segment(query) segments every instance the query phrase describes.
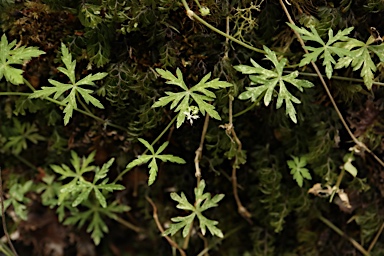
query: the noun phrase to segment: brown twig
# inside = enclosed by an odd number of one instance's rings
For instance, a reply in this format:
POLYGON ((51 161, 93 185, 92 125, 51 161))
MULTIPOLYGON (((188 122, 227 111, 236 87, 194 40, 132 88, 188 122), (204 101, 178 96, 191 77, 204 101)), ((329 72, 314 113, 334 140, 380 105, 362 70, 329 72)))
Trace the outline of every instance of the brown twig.
MULTIPOLYGON (((244 218, 252 225, 252 221, 251 219, 252 215, 242 204, 240 199, 238 195, 237 172, 238 160, 237 154, 236 154, 234 162, 232 166, 232 172, 231 179, 234 197, 237 205, 239 214, 244 218)), ((238 147, 236 152, 241 152, 242 148, 242 144, 236 134, 233 124, 233 97, 230 93, 229 98, 229 124, 225 124, 225 125, 221 127, 226 129, 226 133, 230 138, 232 143, 236 143, 238 147)), ((226 37, 226 47, 225 49, 224 58, 228 58, 229 46, 229 37, 226 37)), ((230 32, 229 17, 227 17, 226 22, 226 33, 228 36, 230 32)))
POLYGON ((221 126, 220 127, 225 129, 227 134, 230 138, 231 139, 231 143, 235 143, 237 146, 237 154, 235 155, 235 159, 232 165, 232 174, 231 178, 234 197, 237 205, 239 214, 244 218, 251 224, 253 224, 252 220, 251 219, 252 215, 251 214, 242 204, 240 198, 238 194, 237 173, 237 168, 239 164, 238 153, 241 153, 242 148, 242 144, 239 138, 238 138, 233 125, 232 105, 233 101, 233 98, 230 94, 229 99, 229 123, 221 126))
POLYGON ((203 147, 206 134, 208 127, 210 116, 209 118, 208 112, 205 117, 204 125, 203 128, 200 141, 200 144, 198 148, 195 152, 195 157, 194 161, 195 165, 195 175, 197 179, 197 184, 199 184, 201 177, 201 170, 199 166, 199 163, 202 156, 203 147))
MULTIPOLYGON (((153 218, 159 230, 163 235, 164 231, 164 230, 158 218, 157 212, 157 208, 153 201, 147 196, 146 195, 146 200, 150 203, 153 209, 153 218)), ((169 236, 165 235, 162 236, 167 240, 170 245, 178 250, 182 256, 186 256, 186 254, 183 249, 180 248, 176 242, 172 240, 169 236)))
POLYGON ((7 241, 12 251, 15 256, 19 256, 18 255, 15 249, 11 240, 7 229, 5 217, 4 200, 3 192, 2 175, 2 171, 0 167, 0 196, 1 204, 2 220, 3 230, 5 235, 7 239, 7 241))

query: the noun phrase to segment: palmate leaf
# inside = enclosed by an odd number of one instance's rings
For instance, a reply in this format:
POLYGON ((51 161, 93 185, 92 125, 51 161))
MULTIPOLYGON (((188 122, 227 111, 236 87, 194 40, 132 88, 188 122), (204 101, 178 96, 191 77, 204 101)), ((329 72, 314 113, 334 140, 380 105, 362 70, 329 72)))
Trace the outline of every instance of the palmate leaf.
POLYGON ((65 113, 64 120, 64 125, 68 124, 69 121, 73 114, 74 109, 76 109, 77 105, 78 97, 81 96, 88 105, 90 103, 94 106, 103 109, 104 107, 100 102, 100 101, 91 95, 94 91, 94 90, 87 89, 80 87, 84 85, 89 85, 93 86, 95 85, 94 81, 100 80, 107 76, 107 73, 101 73, 91 74, 80 80, 76 82, 75 79, 75 72, 76 62, 74 59, 72 62, 72 56, 69 52, 67 47, 62 43, 61 47, 62 55, 62 60, 66 67, 59 67, 58 70, 66 75, 70 79, 70 84, 65 84, 51 79, 47 80, 55 87, 42 87, 41 90, 37 90, 32 94, 31 94, 30 98, 44 98, 54 94, 53 98, 58 99, 63 94, 68 91, 70 91, 68 95, 61 101, 65 106, 63 113, 65 113))
POLYGON ((26 205, 30 202, 30 199, 25 195, 29 192, 30 192, 33 185, 33 182, 30 180, 23 184, 19 183, 16 183, 11 186, 7 194, 9 195, 7 199, 5 200, 4 201, 4 212, 11 204, 13 207, 16 215, 21 218, 21 219, 26 221, 28 216, 26 215, 28 214, 26 205))
POLYGON ((14 125, 13 129, 12 127, 12 132, 14 135, 9 137, 7 142, 6 143, 3 148, 5 151, 9 150, 14 154, 18 154, 23 150, 27 149, 28 147, 28 141, 33 143, 36 144, 40 141, 44 141, 46 139, 45 138, 37 133, 38 129, 35 124, 26 123, 22 123, 17 119, 13 119, 14 125))
POLYGON ((103 192, 112 192, 115 190, 123 190, 124 186, 112 183, 108 184, 107 174, 114 161, 114 158, 111 159, 100 168, 90 164, 94 161, 95 151, 90 154, 86 157, 81 158, 73 151, 71 151, 72 158, 71 161, 74 170, 64 164, 60 166, 56 165, 51 165, 52 170, 56 173, 62 176, 58 178, 62 180, 67 179, 72 179, 61 187, 58 197, 58 206, 67 199, 73 199, 72 207, 76 207, 88 199, 91 192, 93 191, 97 200, 104 209, 108 206, 103 192), (83 178, 84 173, 94 171, 95 173, 93 182, 88 181, 83 178))
POLYGON ((291 170, 291 174, 293 175, 293 179, 296 180, 296 181, 301 188, 302 188, 304 179, 311 180, 312 178, 310 174, 308 169, 306 168, 305 167, 307 163, 307 161, 305 157, 298 157, 292 156, 293 160, 288 160, 287 163, 289 167, 291 170))
POLYGON ((335 58, 334 60, 333 55, 336 55, 340 58, 351 55, 348 49, 341 48, 334 45, 337 41, 347 41, 351 39, 347 35, 354 29, 353 27, 347 28, 339 32, 335 35, 333 35, 333 30, 329 28, 328 35, 328 42, 326 43, 322 40, 315 28, 311 26, 309 31, 304 28, 300 28, 293 24, 287 23, 290 27, 301 35, 304 41, 313 41, 318 43, 322 46, 318 47, 305 46, 309 53, 304 55, 304 58, 300 61, 300 66, 308 65, 311 61, 315 61, 319 59, 323 59, 323 66, 325 66, 326 76, 330 79, 332 75, 333 71, 332 65, 336 64, 335 58))
POLYGON ((8 43, 7 37, 3 34, 0 41, 0 81, 3 77, 9 82, 16 85, 23 84, 23 75, 22 77, 23 69, 18 69, 10 65, 17 64, 22 64, 30 60, 34 57, 38 57, 42 54, 45 54, 45 52, 40 50, 36 47, 27 47, 23 46, 19 47, 15 47, 16 45, 16 39, 10 43, 8 43))
POLYGON ((297 124, 296 112, 293 103, 299 104, 301 101, 291 94, 286 87, 286 83, 289 83, 296 87, 298 90, 303 91, 303 88, 309 88, 314 86, 312 83, 306 80, 296 79, 298 75, 297 71, 291 73, 287 75, 283 75, 283 70, 287 62, 287 58, 284 58, 280 61, 278 61, 276 54, 264 45, 264 50, 266 53, 266 58, 272 62, 276 68, 274 71, 266 69, 262 67, 252 59, 251 60, 253 67, 245 65, 240 65, 233 67, 238 71, 242 72, 244 74, 249 74, 250 80, 252 81, 251 85, 262 84, 257 87, 247 87, 245 92, 241 93, 238 98, 242 100, 249 99, 254 102, 258 100, 264 94, 264 103, 267 107, 272 100, 272 96, 276 95, 275 87, 279 87, 277 98, 276 108, 279 109, 285 100, 286 115, 287 113, 293 122, 297 124))
POLYGON ((72 216, 68 217, 64 222, 65 225, 76 225, 81 228, 86 222, 89 222, 86 232, 91 233, 91 236, 95 244, 98 245, 105 233, 109 231, 107 226, 102 217, 108 217, 114 219, 117 217, 117 213, 120 213, 131 210, 129 206, 123 205, 119 205, 116 201, 111 203, 107 207, 103 208, 92 202, 88 200, 82 205, 89 209, 85 210, 87 211, 72 213, 72 216))
MULTIPOLYGON (((224 81, 219 81, 219 78, 207 82, 211 75, 210 73, 203 77, 199 83, 189 89, 184 82, 182 73, 179 68, 176 71, 176 77, 171 72, 160 69, 156 69, 163 79, 170 80, 165 83, 179 86, 184 91, 175 93, 173 92, 166 92, 167 96, 161 97, 158 101, 154 103, 152 107, 161 107, 171 103, 170 110, 175 108, 175 112, 178 112, 177 121, 177 128, 179 128, 184 122, 186 118, 190 117, 190 110, 195 106, 190 105, 194 101, 197 105, 199 111, 204 117, 206 112, 212 117, 218 120, 221 120, 220 116, 213 105, 212 105, 207 102, 215 100, 216 95, 208 89, 218 89, 233 86, 229 83, 224 81)), ((189 118, 190 121, 193 120, 189 118)))
POLYGON ((126 166, 126 170, 130 170, 136 166, 144 164, 149 162, 148 166, 149 168, 149 177, 148 184, 149 186, 153 184, 156 178, 158 170, 158 166, 156 160, 157 159, 158 159, 164 162, 168 162, 167 161, 180 164, 186 164, 185 160, 179 157, 173 155, 167 154, 165 154, 161 155, 161 154, 165 149, 168 145, 168 142, 164 142, 159 148, 156 152, 155 152, 154 148, 145 140, 140 138, 138 140, 153 154, 149 155, 142 155, 138 157, 139 158, 132 161, 126 166))
POLYGON ((181 229, 183 229, 182 233, 183 237, 187 236, 195 218, 197 216, 199 223, 200 229, 202 234, 205 235, 207 227, 211 234, 223 238, 224 236, 221 230, 216 227, 218 223, 217 221, 211 220, 202 215, 202 212, 210 208, 218 206, 218 202, 222 200, 224 196, 223 194, 215 195, 212 199, 210 193, 203 193, 205 188, 205 181, 201 180, 197 188, 194 189, 195 195, 195 205, 189 203, 183 191, 180 196, 176 193, 171 193, 171 198, 179 204, 176 207, 183 210, 192 211, 190 215, 183 217, 177 217, 170 219, 176 223, 172 223, 168 229, 164 233, 164 235, 173 235, 181 229))
POLYGON ((78 185, 81 189, 81 193, 77 197, 71 206, 75 207, 80 204, 88 198, 89 194, 93 191, 97 200, 103 208, 107 208, 107 204, 105 196, 103 195, 103 191, 109 192, 113 192, 115 190, 122 190, 126 187, 118 184, 107 184, 108 178, 105 179, 109 170, 114 161, 114 157, 102 166, 102 168, 96 167, 93 182, 91 182, 81 179, 78 183, 78 185), (98 184, 99 180, 102 182, 98 184))
POLYGON ((365 43, 356 39, 349 39, 348 41, 335 44, 335 46, 346 49, 350 51, 350 55, 339 59, 334 69, 337 69, 350 66, 351 65, 354 71, 361 69, 360 75, 363 79, 366 86, 370 91, 373 83, 374 76, 374 72, 376 72, 377 68, 371 57, 371 52, 375 53, 379 57, 381 62, 384 62, 384 44, 377 45, 373 45, 375 39, 371 36, 365 43))

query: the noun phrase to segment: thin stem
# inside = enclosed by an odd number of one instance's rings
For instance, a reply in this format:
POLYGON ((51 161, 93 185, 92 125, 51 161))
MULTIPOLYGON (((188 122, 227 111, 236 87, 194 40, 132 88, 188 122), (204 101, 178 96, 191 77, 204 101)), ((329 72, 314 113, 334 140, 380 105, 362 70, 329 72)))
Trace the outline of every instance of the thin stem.
POLYGON ((363 248, 357 241, 352 238, 348 236, 341 230, 331 222, 327 219, 320 215, 319 217, 318 215, 319 220, 320 220, 330 228, 333 230, 342 237, 346 238, 356 249, 360 251, 363 255, 368 256, 371 254, 363 248))
POLYGON ((12 255, 12 251, 10 251, 10 249, 6 247, 4 243, 2 242, 0 242, 0 251, 6 255, 7 256, 15 256, 13 255, 12 255))
POLYGON ((195 19, 199 22, 213 31, 227 38, 236 43, 253 51, 261 53, 265 53, 266 52, 262 50, 254 47, 239 40, 225 33, 213 26, 208 23, 203 19, 201 18, 191 10, 186 2, 186 0, 181 0, 187 12, 188 17, 192 18, 190 19, 195 19))
POLYGON ((87 112, 90 114, 92 114, 92 113, 87 106, 81 99, 78 93, 76 91, 76 96, 77 100, 85 110, 87 112))
MULTIPOLYGON (((311 61, 311 64, 316 72, 334 108, 339 118, 347 132, 355 143, 361 148, 363 149, 372 155, 380 165, 384 167, 384 162, 375 154, 362 142, 360 141, 355 137, 350 129, 347 124, 336 103, 318 67, 315 62, 311 61)), ((290 15, 285 5, 282 0, 280 0, 280 3, 288 19, 291 24, 295 25, 295 24, 290 15)), ((294 32, 302 47, 306 54, 309 54, 308 50, 305 48, 305 44, 299 33, 294 30, 294 32)))
POLYGON ((23 82, 29 87, 32 92, 36 91, 35 90, 35 88, 31 85, 29 81, 24 78, 23 77, 23 82))
POLYGON ((9 245, 14 255, 14 256, 18 256, 18 255, 14 247, 9 235, 7 228, 5 217, 4 200, 3 190, 2 177, 2 171, 0 167, 0 196, 1 204, 2 220, 3 230, 6 237, 9 245))
MULTIPOLYGON (((93 114, 83 110, 76 108, 73 109, 78 112, 88 116, 104 124, 106 124, 111 127, 113 127, 120 130, 124 131, 128 131, 127 130, 126 128, 109 122, 101 118, 96 116, 93 114)), ((49 101, 58 105, 66 107, 67 105, 64 103, 57 100, 53 99, 49 97, 47 97, 43 99, 45 99, 49 101)))
POLYGON ((384 222, 380 227, 379 231, 377 233, 371 243, 368 249, 368 252, 370 252, 373 248, 378 240, 380 236, 383 231, 384 227, 384 222))
POLYGON ((138 227, 131 223, 117 216, 115 216, 114 219, 115 220, 124 226, 136 232, 136 233, 140 233, 144 231, 142 228, 138 227))
POLYGON ((344 175, 345 173, 345 169, 344 166, 341 170, 341 171, 337 179, 335 186, 338 190, 339 188, 341 183, 344 175))
POLYGON ((27 96, 31 95, 31 93, 15 92, 0 92, 0 96, 27 96))
POLYGON ((30 162, 24 158, 17 154, 13 154, 13 156, 19 160, 19 161, 23 163, 30 168, 34 170, 37 170, 37 167, 35 166, 30 162))
POLYGON ((245 109, 233 115, 233 117, 237 117, 242 115, 254 108, 254 107, 260 102, 256 101, 254 103, 245 109))
POLYGON ((193 227, 193 222, 191 222, 189 229, 188 235, 185 237, 182 247, 185 251, 188 247, 189 242, 191 235, 193 227))
MULTIPOLYGON (((153 218, 161 234, 164 234, 164 230, 158 218, 157 212, 157 208, 153 201, 147 196, 146 195, 146 200, 150 203, 153 209, 153 218)), ((183 249, 180 248, 179 245, 168 236, 167 235, 163 235, 163 237, 167 240, 170 245, 178 250, 182 256, 186 256, 186 254, 183 249)))
MULTIPOLYGON (((177 114, 164 129, 151 144, 151 146, 154 146, 161 138, 170 128, 176 120, 177 118, 177 114)), ((148 151, 147 149, 144 154, 148 151)))
POLYGON ((195 0, 195 2, 200 9, 201 7, 201 6, 198 0, 195 0))
MULTIPOLYGON (((338 80, 347 81, 355 82, 364 83, 364 81, 363 79, 353 78, 338 76, 332 76, 332 79, 338 80)), ((313 77, 318 77, 318 74, 311 73, 305 72, 299 72, 299 75, 313 77)), ((373 81, 373 84, 381 86, 384 86, 384 83, 380 82, 377 82, 373 81)), ((293 72, 287 71, 282 71, 285 73, 291 73, 293 72)), ((325 78, 326 76, 324 75, 320 75, 325 78)))

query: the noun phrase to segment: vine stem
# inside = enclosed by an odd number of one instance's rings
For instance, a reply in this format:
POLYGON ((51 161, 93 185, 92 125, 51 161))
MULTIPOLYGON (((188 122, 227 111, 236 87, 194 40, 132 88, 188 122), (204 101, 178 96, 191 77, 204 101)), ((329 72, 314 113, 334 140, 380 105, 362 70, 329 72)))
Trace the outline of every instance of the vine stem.
POLYGON ((321 221, 326 225, 333 230, 342 237, 346 238, 352 245, 364 255, 366 256, 370 256, 370 253, 363 248, 357 241, 352 238, 348 236, 341 230, 331 222, 327 219, 321 215, 319 215, 318 218, 321 221))
MULTIPOLYGON (((164 233, 164 230, 158 218, 157 212, 157 208, 154 202, 147 196, 146 195, 146 200, 150 203, 153 209, 153 219, 154 219, 157 226, 157 227, 162 234, 164 233)), ((186 256, 186 254, 183 249, 181 249, 177 243, 168 236, 167 235, 163 235, 163 237, 167 240, 170 245, 178 250, 182 256, 186 256)))
MULTIPOLYGON (((311 65, 312 65, 324 88, 339 118, 347 132, 355 143, 361 148, 363 149, 373 156, 378 163, 383 167, 384 167, 384 162, 374 153, 362 142, 360 141, 355 137, 350 129, 347 124, 336 103, 323 77, 318 67, 315 62, 311 61, 311 65)), ((282 0, 279 0, 282 7, 288 19, 291 24, 295 25, 295 24, 290 15, 289 12, 286 7, 282 0)), ((306 46, 304 42, 299 33, 294 30, 293 30, 302 47, 306 54, 310 54, 309 53, 305 47, 306 46)))

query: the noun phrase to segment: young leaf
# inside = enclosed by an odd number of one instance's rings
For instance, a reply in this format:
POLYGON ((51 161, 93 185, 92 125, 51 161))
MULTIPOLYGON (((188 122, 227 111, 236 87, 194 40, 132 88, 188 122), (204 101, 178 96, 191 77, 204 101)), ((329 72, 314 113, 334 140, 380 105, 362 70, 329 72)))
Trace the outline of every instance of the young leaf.
POLYGON ((6 143, 3 148, 5 150, 9 150, 14 154, 18 154, 23 150, 27 149, 28 147, 28 141, 33 142, 31 143, 37 144, 39 140, 44 142, 45 138, 37 133, 38 129, 35 124, 26 123, 22 123, 17 119, 13 119, 14 123, 14 128, 12 128, 12 133, 13 131, 14 136, 9 137, 7 142, 6 143))
POLYGON ((344 164, 343 168, 348 172, 355 178, 358 172, 357 168, 352 164, 352 161, 356 160, 352 154, 348 154, 344 156, 343 161, 344 159, 344 164))
POLYGON ((300 187, 302 187, 304 179, 311 180, 312 178, 310 174, 308 169, 306 168, 305 167, 307 163, 306 158, 304 157, 298 157, 292 156, 293 160, 288 160, 287 163, 289 167, 291 170, 291 174, 293 175, 293 179, 296 180, 296 181, 300 187))
POLYGON ((94 81, 100 80, 107 76, 107 73, 97 73, 93 75, 91 74, 80 80, 76 82, 75 79, 75 72, 76 62, 74 59, 72 62, 72 56, 69 52, 67 47, 62 43, 61 47, 62 51, 62 60, 66 67, 59 67, 58 70, 66 75, 70 79, 70 84, 65 84, 51 79, 47 80, 55 87, 42 87, 41 90, 37 90, 32 94, 31 94, 30 98, 42 98, 50 96, 52 94, 54 94, 53 98, 57 99, 63 94, 67 91, 70 91, 67 96, 61 102, 66 105, 62 113, 65 113, 64 120, 64 125, 68 124, 69 121, 73 114, 73 110, 77 108, 77 103, 81 96, 88 105, 90 103, 94 106, 103 109, 104 107, 100 102, 100 101, 91 95, 95 91, 79 87, 85 85, 89 85, 93 86, 95 85, 94 81))
POLYGON ((168 142, 163 143, 155 153, 154 148, 145 140, 140 138, 138 140, 153 154, 149 155, 143 155, 129 163, 126 167, 126 170, 129 170, 136 166, 147 163, 149 162, 148 166, 150 170, 149 171, 150 176, 149 177, 148 184, 149 186, 153 184, 156 178, 158 170, 156 159, 158 159, 164 162, 168 162, 167 161, 180 164, 185 164, 186 162, 182 158, 172 155, 167 154, 163 155, 160 154, 165 150, 165 149, 168 145, 168 142))
POLYGON ((353 27, 347 28, 343 30, 338 32, 334 37, 333 33, 333 29, 329 29, 328 34, 328 42, 326 43, 323 41, 313 26, 310 27, 311 32, 310 32, 304 28, 300 28, 293 24, 287 23, 292 29, 301 34, 304 41, 313 41, 318 43, 322 46, 316 48, 316 47, 307 46, 305 47, 310 53, 304 55, 304 57, 301 61, 299 66, 303 66, 310 63, 311 61, 315 61, 319 59, 323 59, 323 66, 325 66, 326 76, 330 79, 332 75, 333 71, 332 65, 336 64, 336 62, 332 55, 336 55, 341 58, 345 56, 350 56, 350 53, 348 49, 341 48, 334 45, 333 44, 338 41, 347 41, 350 39, 347 35, 354 29, 353 27))
POLYGON ((23 46, 19 47, 16 46, 16 40, 15 40, 8 44, 8 40, 5 34, 3 34, 0 41, 0 81, 3 77, 9 82, 15 85, 23 84, 23 75, 22 77, 23 70, 15 68, 16 67, 10 66, 15 64, 18 65, 22 64, 30 60, 34 57, 38 57, 42 54, 45 54, 45 52, 40 50, 36 47, 27 47, 23 46))
POLYGON ((382 63, 384 60, 384 44, 376 45, 371 45, 374 41, 372 35, 365 43, 356 39, 349 39, 348 41, 336 43, 335 46, 349 50, 351 55, 340 58, 334 68, 337 69, 350 66, 351 65, 354 71, 360 69, 361 69, 360 75, 363 79, 366 86, 370 91, 373 83, 374 76, 374 72, 378 69, 372 60, 371 56, 371 52, 375 53, 379 58, 382 63))
POLYGON ((215 94, 208 89, 218 89, 233 86, 229 82, 219 81, 219 78, 207 82, 211 75, 210 73, 203 77, 199 83, 189 89, 184 82, 182 73, 179 68, 176 71, 177 78, 171 72, 160 69, 155 70, 160 74, 162 78, 169 80, 165 83, 179 86, 184 91, 175 93, 171 92, 166 92, 167 96, 161 97, 158 101, 154 103, 152 107, 160 107, 171 103, 170 110, 175 108, 175 112, 179 112, 177 118, 177 128, 179 128, 184 122, 187 116, 189 121, 192 120, 190 115, 191 109, 195 106, 191 106, 192 100, 196 103, 201 114, 204 116, 206 112, 212 117, 218 120, 221 120, 220 116, 213 105, 212 105, 207 102, 212 101, 216 98, 215 94))
POLYGON ((260 96, 264 95, 264 103, 267 107, 272 100, 273 95, 276 95, 275 87, 278 86, 279 90, 277 96, 277 100, 276 109, 280 108, 285 100, 286 115, 287 113, 293 122, 297 124, 296 111, 292 103, 301 103, 299 99, 292 95, 288 90, 285 83, 289 83, 296 87, 298 90, 303 91, 303 88, 309 88, 314 86, 312 83, 306 80, 296 79, 298 75, 297 71, 291 73, 287 75, 283 75, 283 70, 287 62, 287 58, 283 58, 280 62, 277 58, 276 54, 264 45, 264 50, 266 53, 266 57, 273 63, 276 68, 276 71, 269 70, 262 67, 253 60, 251 58, 252 67, 244 65, 240 65, 233 67, 238 71, 242 72, 244 74, 250 74, 251 85, 262 84, 257 87, 247 87, 245 92, 244 92, 239 95, 239 99, 243 100, 247 99, 251 99, 251 101, 257 101, 260 96), (251 75, 252 74, 258 74, 256 75, 251 75))
POLYGON ((218 223, 217 221, 211 220, 202 215, 202 212, 210 208, 218 206, 218 202, 222 200, 224 196, 223 194, 215 195, 212 199, 210 193, 203 193, 205 188, 205 181, 201 180, 198 186, 194 191, 195 195, 195 203, 193 204, 189 203, 184 193, 182 192, 180 197, 177 193, 171 193, 171 198, 179 203, 176 207, 183 210, 192 211, 190 215, 183 217, 177 217, 170 219, 176 223, 171 223, 169 228, 164 232, 164 235, 173 235, 182 228, 183 230, 182 234, 184 238, 187 236, 195 218, 197 216, 199 223, 200 229, 203 235, 205 235, 207 227, 211 234, 223 238, 224 236, 221 230, 216 227, 218 223))

